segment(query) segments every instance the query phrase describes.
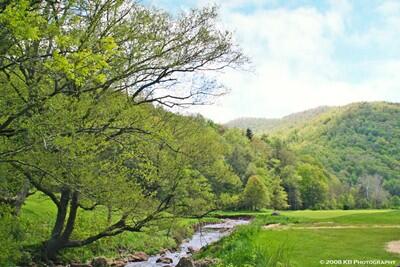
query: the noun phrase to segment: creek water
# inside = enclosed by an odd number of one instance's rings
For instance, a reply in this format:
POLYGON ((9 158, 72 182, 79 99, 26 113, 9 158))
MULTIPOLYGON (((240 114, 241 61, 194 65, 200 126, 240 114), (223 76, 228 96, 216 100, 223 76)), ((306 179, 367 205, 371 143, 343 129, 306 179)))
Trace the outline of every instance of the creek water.
POLYGON ((197 251, 206 246, 221 239, 222 237, 227 236, 231 233, 236 226, 241 225, 248 224, 250 221, 247 219, 225 219, 219 223, 214 223, 206 224, 200 227, 199 228, 190 239, 186 240, 182 243, 177 251, 173 252, 168 251, 162 255, 154 255, 149 257, 148 261, 140 262, 133 262, 129 263, 124 267, 151 267, 172 266, 176 266, 181 258, 184 257, 190 256, 192 250, 197 251), (162 257, 171 258, 173 262, 168 264, 162 263, 157 263, 157 260, 162 257))

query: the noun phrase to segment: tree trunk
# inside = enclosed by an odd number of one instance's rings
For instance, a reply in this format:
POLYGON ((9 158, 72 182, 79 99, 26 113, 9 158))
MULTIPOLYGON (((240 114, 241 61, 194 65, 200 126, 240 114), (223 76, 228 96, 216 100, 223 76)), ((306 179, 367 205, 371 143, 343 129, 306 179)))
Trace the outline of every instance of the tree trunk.
POLYGON ((28 179, 25 179, 24 184, 21 190, 17 195, 15 199, 14 205, 14 209, 13 213, 17 216, 19 213, 21 208, 27 197, 29 193, 30 185, 30 183, 28 179))
POLYGON ((68 206, 70 200, 71 194, 69 189, 64 188, 61 192, 60 202, 57 206, 57 214, 56 221, 54 225, 50 239, 44 242, 42 249, 42 258, 44 261, 53 260, 55 259, 57 254, 59 250, 63 248, 64 242, 62 236, 63 236, 63 232, 65 221, 67 216, 68 206))

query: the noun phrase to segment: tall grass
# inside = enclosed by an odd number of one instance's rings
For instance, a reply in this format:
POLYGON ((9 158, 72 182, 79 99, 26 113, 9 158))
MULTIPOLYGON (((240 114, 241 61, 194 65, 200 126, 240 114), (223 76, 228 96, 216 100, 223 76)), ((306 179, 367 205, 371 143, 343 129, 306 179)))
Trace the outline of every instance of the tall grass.
POLYGON ((271 248, 264 244, 258 244, 252 241, 256 239, 260 232, 260 227, 255 224, 250 226, 244 226, 239 228, 230 236, 225 238, 216 244, 206 249, 200 254, 200 258, 205 255, 218 258, 221 261, 215 266, 220 267, 277 267, 287 267, 292 266, 289 260, 290 248, 283 241, 282 245, 277 248, 271 248))

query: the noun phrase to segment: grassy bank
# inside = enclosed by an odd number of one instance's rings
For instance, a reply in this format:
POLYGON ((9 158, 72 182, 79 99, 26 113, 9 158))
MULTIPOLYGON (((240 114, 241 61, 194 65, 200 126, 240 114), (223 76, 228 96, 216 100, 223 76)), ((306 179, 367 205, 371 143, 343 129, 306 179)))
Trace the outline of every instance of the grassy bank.
MULTIPOLYGON (((259 267, 270 266, 295 266, 299 267, 308 266, 361 266, 358 264, 346 263, 345 260, 388 260, 400 263, 400 254, 389 253, 385 249, 386 243, 393 240, 400 240, 400 229, 398 225, 400 218, 400 211, 384 210, 370 210, 334 211, 293 211, 284 212, 279 216, 271 216, 269 211, 251 214, 256 217, 251 225, 243 226, 232 235, 209 247, 202 252, 198 257, 215 257, 221 260, 220 266, 241 266, 246 267, 255 266, 259 267), (280 224, 275 227, 265 228, 268 224, 280 224), (336 260, 335 264, 330 264, 329 260, 336 260)), ((375 265, 363 264, 363 266, 379 266, 375 265)), ((398 266, 393 264, 385 266, 398 266)), ((246 211, 244 214, 249 215, 246 211)))
MULTIPOLYGON (((143 251, 149 254, 154 254, 165 248, 171 249, 177 247, 182 239, 192 235, 194 231, 194 225, 204 221, 219 221, 215 218, 205 218, 201 220, 195 219, 183 219, 167 220, 160 222, 156 225, 146 228, 143 232, 137 233, 126 232, 114 237, 104 238, 90 245, 84 247, 64 250, 60 257, 62 261, 67 262, 77 261, 84 262, 98 256, 104 256, 110 258, 114 258, 119 256, 137 251, 143 251)), ((12 234, 16 237, 7 243, 9 248, 6 252, 5 247, 0 254, 0 266, 4 265, 15 266, 16 262, 30 262, 35 256, 39 247, 50 235, 54 223, 56 212, 55 205, 44 196, 39 194, 36 194, 29 197, 22 209, 20 217, 17 222, 14 218, 10 218, 0 224, 0 236, 12 234), (16 229, 12 229, 12 233, 8 230, 11 226, 16 229), (2 260, 1 255, 4 255, 2 260), (8 261, 5 260, 9 257, 8 261)), ((98 209, 94 212, 87 212, 83 210, 79 210, 80 224, 74 229, 73 238, 82 238, 97 232, 107 226, 107 215, 105 210, 98 209)))

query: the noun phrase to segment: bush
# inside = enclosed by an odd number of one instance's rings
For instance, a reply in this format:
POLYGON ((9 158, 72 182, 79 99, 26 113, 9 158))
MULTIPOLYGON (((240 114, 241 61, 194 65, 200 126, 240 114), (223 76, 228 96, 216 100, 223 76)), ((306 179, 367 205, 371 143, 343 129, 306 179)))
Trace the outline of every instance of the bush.
POLYGON ((20 261, 22 256, 21 249, 22 232, 20 228, 19 222, 17 218, 13 217, 8 209, 4 207, 0 207, 0 238, 1 242, 0 251, 0 266, 16 266, 19 261, 20 261))

